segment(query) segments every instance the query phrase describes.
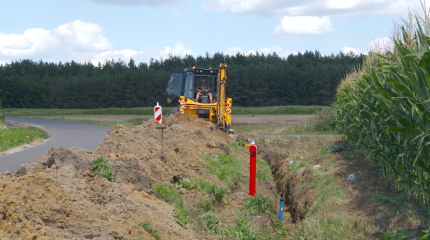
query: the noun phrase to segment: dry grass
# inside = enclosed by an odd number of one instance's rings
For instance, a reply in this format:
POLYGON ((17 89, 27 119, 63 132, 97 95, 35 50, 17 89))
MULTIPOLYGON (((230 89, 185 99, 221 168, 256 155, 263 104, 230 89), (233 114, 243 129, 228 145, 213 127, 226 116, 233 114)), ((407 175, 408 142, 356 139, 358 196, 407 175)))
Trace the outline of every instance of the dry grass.
POLYGON ((351 152, 344 146, 342 152, 328 153, 332 144, 342 144, 338 136, 312 137, 291 138, 286 137, 259 139, 259 149, 264 150, 277 148, 276 157, 283 156, 276 168, 278 177, 275 177, 278 189, 288 192, 286 207, 288 211, 284 216, 285 239, 379 239, 385 232, 407 228, 426 229, 430 223, 430 211, 424 206, 417 203, 412 203, 407 197, 403 196, 393 188, 391 183, 385 180, 358 156, 351 152), (348 175, 352 173, 356 175, 356 181, 346 181, 348 175), (302 220, 297 214, 307 210, 305 216, 302 220), (276 144, 280 140, 285 143, 282 147, 276 144), (303 205, 312 197, 310 206, 303 205), (290 164, 291 160, 300 162, 290 164), (313 168, 318 164, 320 168, 313 168))

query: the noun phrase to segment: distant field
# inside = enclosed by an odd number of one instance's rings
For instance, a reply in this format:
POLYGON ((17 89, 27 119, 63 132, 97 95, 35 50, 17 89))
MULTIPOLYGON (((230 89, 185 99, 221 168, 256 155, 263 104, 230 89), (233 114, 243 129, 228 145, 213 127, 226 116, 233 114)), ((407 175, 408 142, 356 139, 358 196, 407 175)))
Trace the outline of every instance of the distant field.
MULTIPOLYGON (((44 116, 67 115, 153 115, 153 107, 147 107, 145 108, 115 108, 93 109, 4 109, 4 114, 9 117, 18 116, 24 117, 25 116, 44 116)), ((233 115, 249 115, 286 114, 313 114, 327 107, 323 106, 273 106, 271 107, 233 107, 232 109, 233 115)), ((162 109, 164 113, 167 113, 176 108, 168 107, 162 109)))

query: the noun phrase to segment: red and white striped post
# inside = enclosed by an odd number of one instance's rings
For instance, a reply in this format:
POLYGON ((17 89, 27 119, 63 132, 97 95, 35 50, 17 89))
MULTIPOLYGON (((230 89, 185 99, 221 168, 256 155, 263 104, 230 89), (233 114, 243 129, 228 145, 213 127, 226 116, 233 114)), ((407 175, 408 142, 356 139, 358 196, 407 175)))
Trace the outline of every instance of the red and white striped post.
POLYGON ((254 196, 256 192, 256 173, 257 169, 256 164, 257 146, 256 146, 254 141, 253 140, 250 146, 249 145, 250 159, 250 175, 249 190, 249 194, 250 196, 254 196))
POLYGON ((160 123, 162 123, 162 107, 158 105, 160 104, 157 101, 157 105, 154 108, 154 116, 155 120, 159 122, 160 123))

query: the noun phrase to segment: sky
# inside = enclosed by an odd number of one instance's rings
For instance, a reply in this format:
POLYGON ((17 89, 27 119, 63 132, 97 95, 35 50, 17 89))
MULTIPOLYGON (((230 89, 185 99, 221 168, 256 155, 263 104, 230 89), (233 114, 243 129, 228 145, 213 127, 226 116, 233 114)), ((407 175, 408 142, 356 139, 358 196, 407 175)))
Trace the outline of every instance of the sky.
POLYGON ((37 0, 2 1, 0 21, 0 65, 25 59, 48 62, 91 62, 95 64, 109 60, 121 60, 128 62, 132 57, 136 63, 149 63, 151 59, 167 59, 169 55, 178 56, 192 55, 196 57, 221 53, 230 55, 263 53, 268 54, 275 52, 282 57, 306 51, 318 51, 324 55, 337 54, 341 52, 367 53, 373 44, 388 44, 395 23, 400 23, 410 9, 422 12, 420 0, 37 0))

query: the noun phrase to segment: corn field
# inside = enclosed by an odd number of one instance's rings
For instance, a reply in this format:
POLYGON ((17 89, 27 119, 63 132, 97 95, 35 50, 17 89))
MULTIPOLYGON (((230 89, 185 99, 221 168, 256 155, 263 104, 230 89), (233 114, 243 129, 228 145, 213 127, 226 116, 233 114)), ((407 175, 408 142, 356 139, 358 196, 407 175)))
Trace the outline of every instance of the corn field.
POLYGON ((429 205, 430 197, 430 36, 430 14, 426 9, 422 17, 410 14, 403 24, 396 26, 392 38, 392 46, 385 50, 373 51, 367 58, 361 68, 350 73, 340 84, 334 104, 336 127, 356 150, 364 154, 370 163, 381 168, 383 174, 387 177, 394 180, 395 187, 408 193, 410 197, 429 205))

